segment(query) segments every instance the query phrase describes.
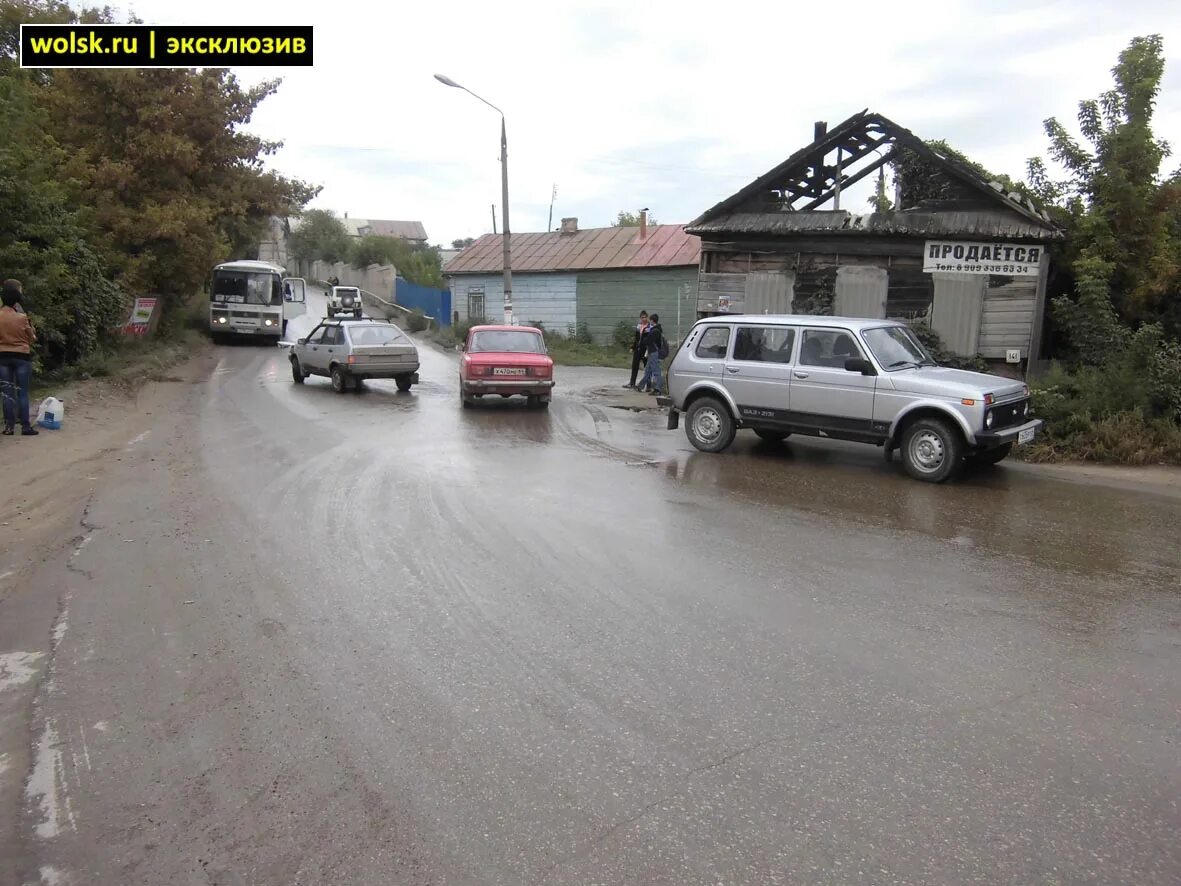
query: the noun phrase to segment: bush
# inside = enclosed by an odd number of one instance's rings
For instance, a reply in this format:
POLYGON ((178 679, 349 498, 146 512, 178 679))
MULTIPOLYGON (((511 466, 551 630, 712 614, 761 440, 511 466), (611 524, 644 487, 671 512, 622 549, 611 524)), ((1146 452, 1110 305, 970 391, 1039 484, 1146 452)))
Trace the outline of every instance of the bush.
POLYGON ((612 331, 611 339, 614 346, 624 349, 630 349, 634 340, 635 326, 629 322, 620 320, 615 326, 612 331))
POLYGON ((428 328, 428 322, 423 311, 416 307, 407 318, 407 325, 410 332, 420 332, 428 328))
POLYGON ((907 320, 908 325, 936 362, 944 366, 981 372, 990 371, 987 362, 977 355, 966 357, 957 354, 946 349, 937 331, 933 329, 925 319, 907 320))
POLYGON ((1181 343, 1172 341, 1160 344, 1149 358, 1149 406, 1154 413, 1177 422, 1181 422, 1181 343))

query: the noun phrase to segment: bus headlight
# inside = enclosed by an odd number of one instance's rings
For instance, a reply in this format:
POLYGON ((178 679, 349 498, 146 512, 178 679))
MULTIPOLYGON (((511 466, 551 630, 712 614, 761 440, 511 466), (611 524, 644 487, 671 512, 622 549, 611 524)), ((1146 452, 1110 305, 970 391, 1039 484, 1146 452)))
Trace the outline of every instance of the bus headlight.
POLYGON ((217 322, 221 324, 223 324, 227 323, 227 319, 225 316, 221 316, 217 318, 217 322))
POLYGON ((273 325, 273 321, 268 318, 264 320, 264 326, 268 327, 273 325))

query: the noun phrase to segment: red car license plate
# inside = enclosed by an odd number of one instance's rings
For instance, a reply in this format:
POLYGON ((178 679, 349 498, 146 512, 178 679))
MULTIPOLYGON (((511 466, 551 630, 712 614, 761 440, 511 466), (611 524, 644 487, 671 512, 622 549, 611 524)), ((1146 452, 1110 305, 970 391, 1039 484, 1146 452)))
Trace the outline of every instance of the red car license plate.
POLYGON ((493 369, 493 375, 504 376, 522 376, 527 374, 527 370, 524 368, 508 368, 498 367, 493 369))

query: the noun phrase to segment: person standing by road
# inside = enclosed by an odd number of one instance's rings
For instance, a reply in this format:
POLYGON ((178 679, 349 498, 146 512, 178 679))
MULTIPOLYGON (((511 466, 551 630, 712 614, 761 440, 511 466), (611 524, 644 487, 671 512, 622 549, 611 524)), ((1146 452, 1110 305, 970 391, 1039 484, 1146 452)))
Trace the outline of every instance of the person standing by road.
POLYGON ((659 315, 654 313, 650 317, 648 327, 644 337, 644 345, 647 357, 647 365, 638 389, 653 395, 661 393, 662 384, 661 365, 662 354, 667 353, 662 328, 659 323, 659 315))
POLYGON ((631 346, 632 358, 630 381, 622 387, 634 390, 639 371, 645 360, 645 352, 642 346, 642 339, 648 324, 648 314, 646 310, 640 310, 639 321, 635 326, 633 342, 631 346))
POLYGON ((27 316, 20 307, 22 287, 19 281, 11 279, 4 281, 0 295, 0 395, 3 401, 4 435, 13 435, 16 422, 20 422, 23 436, 34 436, 39 433, 31 424, 29 416, 29 388, 32 371, 32 346, 36 340, 35 332, 27 316))

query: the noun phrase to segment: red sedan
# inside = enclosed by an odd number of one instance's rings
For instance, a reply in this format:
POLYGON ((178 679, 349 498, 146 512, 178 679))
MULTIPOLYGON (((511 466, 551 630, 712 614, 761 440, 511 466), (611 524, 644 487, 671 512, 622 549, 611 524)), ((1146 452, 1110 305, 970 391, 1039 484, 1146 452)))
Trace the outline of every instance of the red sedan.
POLYGON ((486 396, 525 396, 529 407, 548 407, 555 382, 553 378, 553 360, 548 356, 544 338, 540 330, 532 327, 496 325, 481 325, 472 327, 464 344, 460 368, 460 394, 463 407, 468 409, 476 399, 486 396))

